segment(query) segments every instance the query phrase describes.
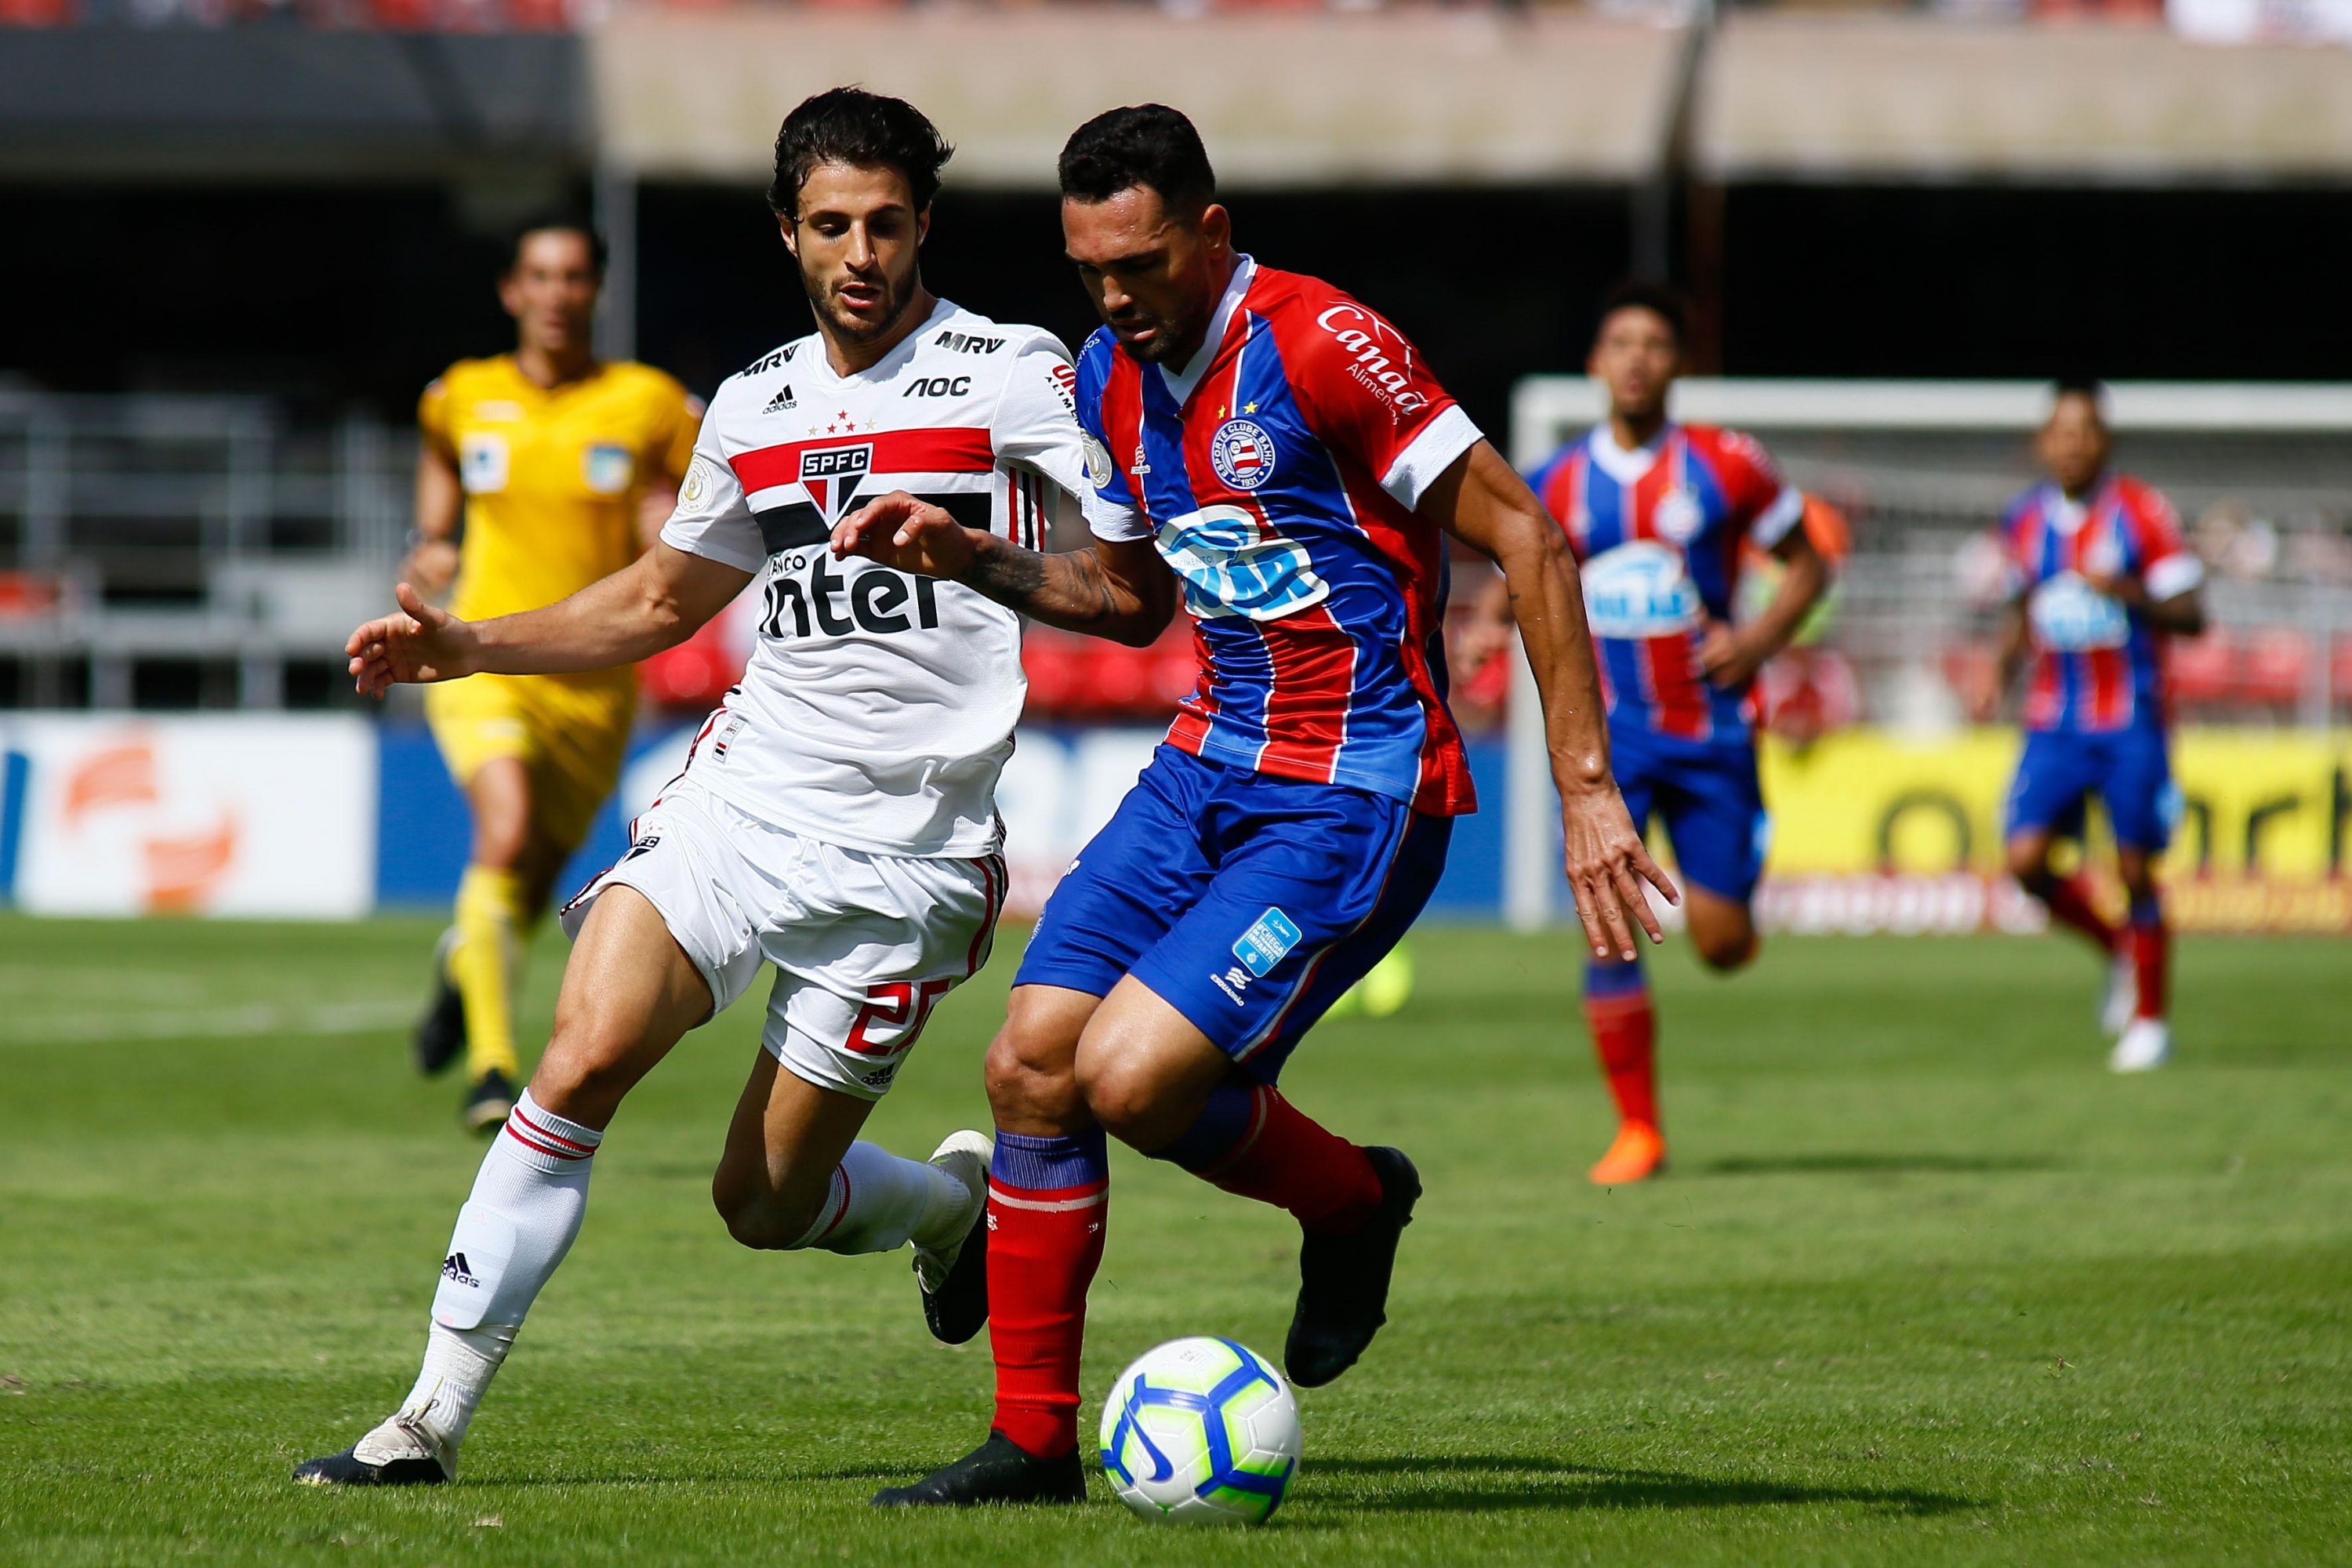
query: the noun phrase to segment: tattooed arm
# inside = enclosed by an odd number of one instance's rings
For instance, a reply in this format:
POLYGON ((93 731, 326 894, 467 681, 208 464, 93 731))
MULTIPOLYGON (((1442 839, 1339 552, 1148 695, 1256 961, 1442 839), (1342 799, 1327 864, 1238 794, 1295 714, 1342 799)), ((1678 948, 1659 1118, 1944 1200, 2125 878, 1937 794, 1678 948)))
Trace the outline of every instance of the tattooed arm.
POLYGON ((835 525, 830 549, 836 559, 856 553, 899 570, 960 582, 985 596, 1049 626, 1140 647, 1152 643, 1168 625, 1175 608, 1175 580, 1149 539, 1118 542, 1097 540, 1088 550, 1055 553, 1026 550, 996 534, 961 526, 948 512, 898 490, 867 503, 835 525))

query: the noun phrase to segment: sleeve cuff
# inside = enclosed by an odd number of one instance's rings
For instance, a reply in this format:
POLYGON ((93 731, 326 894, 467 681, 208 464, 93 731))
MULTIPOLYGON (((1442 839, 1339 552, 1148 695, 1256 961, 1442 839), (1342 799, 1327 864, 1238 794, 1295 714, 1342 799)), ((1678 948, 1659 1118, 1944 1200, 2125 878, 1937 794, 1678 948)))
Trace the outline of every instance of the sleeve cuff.
POLYGON ((1794 485, 1783 487, 1779 494, 1750 525, 1748 536, 1759 548, 1769 551, 1774 548, 1801 522, 1804 508, 1804 496, 1794 485))
POLYGON ((659 536, 662 542, 684 552, 716 561, 756 576, 765 568, 765 558, 747 556, 721 546, 707 534, 698 536, 678 530, 675 524, 666 524, 659 536))
POLYGON ((2175 597, 2196 588, 2204 581, 2205 571, 2202 562, 2192 553, 2182 552, 2168 555, 2149 563, 2143 575, 2146 591, 2151 599, 2160 601, 2175 597))
POLYGON ((1150 537, 1153 531, 1143 513, 1137 508, 1106 500, 1090 491, 1080 496, 1083 511, 1091 532, 1098 538, 1111 542, 1126 542, 1150 537))
POLYGON ((1415 510, 1428 487, 1484 437, 1477 426, 1457 404, 1448 407, 1429 422, 1397 456, 1381 480, 1382 489, 1407 510, 1415 510))

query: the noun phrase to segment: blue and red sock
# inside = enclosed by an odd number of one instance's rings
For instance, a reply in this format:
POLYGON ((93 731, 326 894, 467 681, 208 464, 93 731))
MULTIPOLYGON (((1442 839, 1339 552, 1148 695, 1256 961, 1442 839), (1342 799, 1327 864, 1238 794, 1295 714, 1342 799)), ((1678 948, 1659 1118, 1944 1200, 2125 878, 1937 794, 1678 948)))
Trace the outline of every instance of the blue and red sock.
POLYGON ((2126 935, 2134 967, 2137 994, 2136 1019, 2162 1019, 2166 1015, 2168 999, 2168 933, 2158 896, 2152 892, 2131 900, 2126 935))
POLYGON ((997 1131, 984 1223, 989 1226, 988 1288, 991 1337, 997 1374, 994 1427, 1032 1455, 1052 1458, 1075 1449, 1087 1293, 1102 1258, 1107 1221, 1108 1183, 1107 1142, 1097 1128, 1070 1136, 1038 1137, 997 1131))
POLYGON ((1178 1139, 1151 1156, 1178 1164, 1222 1189, 1287 1210, 1309 1231, 1345 1233, 1358 1228, 1376 1212, 1383 1196, 1379 1176, 1361 1149, 1306 1117, 1272 1087, 1231 1076, 1217 1086, 1199 1119, 1178 1139))
POLYGON ((1654 1130, 1659 1125, 1656 1100, 1654 1055, 1655 1015, 1641 961, 1588 959, 1583 1005, 1595 1050, 1622 1122, 1637 1122, 1654 1130))

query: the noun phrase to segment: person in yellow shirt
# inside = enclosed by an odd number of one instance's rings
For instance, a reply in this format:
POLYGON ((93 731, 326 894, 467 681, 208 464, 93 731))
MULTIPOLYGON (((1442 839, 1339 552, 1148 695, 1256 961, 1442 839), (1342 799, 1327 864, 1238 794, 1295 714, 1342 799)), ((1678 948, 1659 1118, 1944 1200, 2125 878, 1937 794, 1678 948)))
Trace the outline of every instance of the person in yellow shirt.
MULTIPOLYGON (((590 338, 605 251, 588 225, 557 219, 521 232, 499 292, 519 336, 513 353, 453 363, 422 395, 415 539, 402 577, 427 595, 452 588, 450 609, 468 621, 531 609, 562 599, 632 562, 667 519, 698 435, 702 405, 672 377, 642 363, 598 361, 590 338)), ((618 779, 635 710, 635 671, 625 668, 573 676, 478 675, 429 689, 425 714, 446 764, 468 798, 474 836, 451 926, 436 952, 436 996, 415 1032, 415 1064, 429 1075, 467 1056, 469 1084, 462 1117, 472 1130, 493 1132, 510 1110, 520 1078, 511 1005, 525 940, 548 902, 552 883, 618 779)))

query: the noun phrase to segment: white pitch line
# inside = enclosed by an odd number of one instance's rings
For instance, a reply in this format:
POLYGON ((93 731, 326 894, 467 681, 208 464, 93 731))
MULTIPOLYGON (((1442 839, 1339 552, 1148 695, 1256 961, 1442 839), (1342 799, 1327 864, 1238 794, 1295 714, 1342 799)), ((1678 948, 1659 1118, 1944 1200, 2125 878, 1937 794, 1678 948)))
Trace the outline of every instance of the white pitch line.
POLYGON ((416 1010, 414 1001, 373 1000, 321 1005, 301 1009, 267 1005, 206 1011, 89 1014, 11 1019, 0 1026, 0 1047, 282 1035, 330 1036, 366 1033, 407 1021, 416 1010))

